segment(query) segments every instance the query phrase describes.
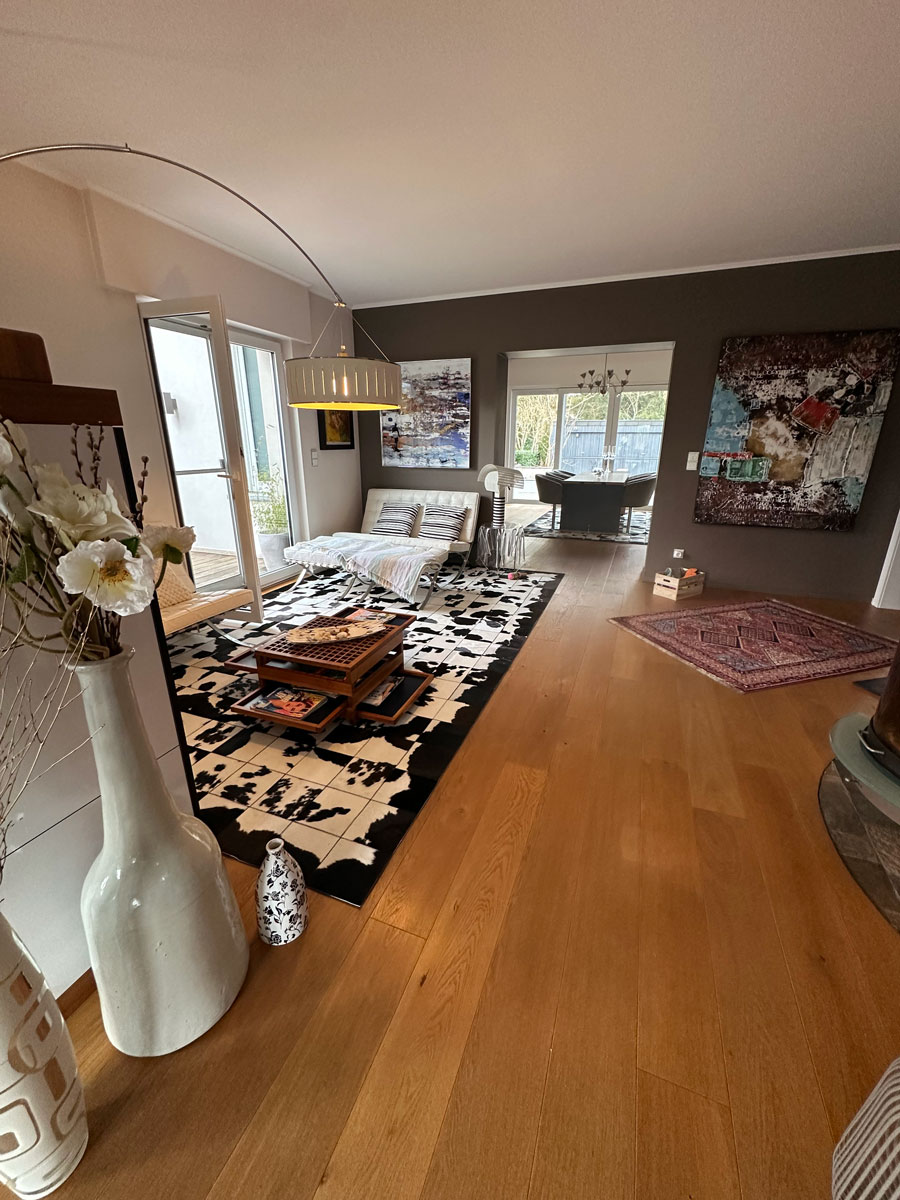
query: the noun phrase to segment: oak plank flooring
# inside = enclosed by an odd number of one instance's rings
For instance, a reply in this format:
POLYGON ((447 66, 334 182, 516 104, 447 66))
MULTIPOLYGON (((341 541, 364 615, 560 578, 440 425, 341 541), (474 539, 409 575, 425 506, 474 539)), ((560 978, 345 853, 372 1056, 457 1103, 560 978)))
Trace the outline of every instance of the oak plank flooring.
POLYGON ((308 1025, 304 1037, 295 1043, 264 1099, 244 1131, 209 1194, 210 1200, 246 1195, 263 1200, 289 1195, 298 1200, 313 1195, 367 1072, 421 952, 423 939, 371 919, 365 926, 308 1025), (292 1139, 290 1155, 273 1155, 270 1148, 288 1136, 292 1139), (297 1094, 305 1096, 301 1122, 297 1110, 297 1094))
POLYGON ((808 1043, 769 899, 745 821, 698 809, 694 816, 708 908, 711 947, 716 978, 737 1153, 744 1200, 815 1200, 829 1193, 831 1134, 808 1043))
POLYGON ((568 936, 568 914, 575 883, 575 874, 558 870, 575 836, 578 840, 587 810, 581 800, 590 783, 590 757, 565 754, 554 760, 538 815, 535 820, 498 944, 481 996, 421 1196, 423 1200, 456 1200, 461 1195, 489 1195, 494 1200, 520 1200, 527 1192, 568 936), (500 1079, 505 1092, 516 1097, 514 1104, 497 1103, 496 1084, 500 1079))
POLYGON ((356 1200, 387 1196, 400 1200, 420 1194, 534 817, 543 792, 547 773, 513 763, 506 763, 478 829, 482 836, 461 866, 387 1032, 315 1195, 320 1200, 352 1196, 356 1200))
MULTIPOLYGON (((545 1200, 798 1200, 827 1195, 832 1141, 871 1081, 900 1049, 900 939, 861 892, 835 852, 818 812, 816 785, 828 758, 827 727, 847 710, 871 711, 874 701, 844 677, 740 696, 608 623, 609 616, 672 608, 639 579, 645 549, 628 545, 528 539, 529 567, 566 572, 546 611, 361 911, 314 894, 309 929, 297 945, 269 949, 253 939, 249 978, 229 1015, 196 1044, 161 1060, 130 1060, 112 1050, 104 1037, 96 995, 87 996, 69 1020, 86 1084, 91 1140, 83 1164, 57 1195, 95 1200, 210 1200, 283 1194, 321 1200, 432 1200, 469 1196, 545 1200)), ((900 616, 843 602, 798 599, 793 602, 897 637, 900 616)), ((253 927, 254 871, 227 863, 249 929, 253 927)), ((756 599, 746 593, 709 590, 689 606, 756 599)))
POLYGON ((691 789, 684 769, 664 762, 644 761, 642 775, 641 911, 638 1046, 638 1067, 727 1106, 728 1099, 722 1043, 705 908, 693 825, 691 789))
POLYGON ((597 761, 598 780, 588 807, 552 1046, 528 1200, 596 1200, 625 1200, 635 1195, 636 1091, 639 887, 640 763, 636 756, 608 757, 597 761))
POLYGON ((883 1072, 884 1066, 898 1051, 888 1033, 830 889, 818 870, 784 784, 773 770, 746 767, 741 773, 741 785, 776 917, 786 960, 789 966, 811 1052, 835 1140, 839 1136, 883 1072))
POLYGON ((663 1200, 741 1200, 731 1121, 728 1108, 641 1070, 638 1074, 637 1197, 663 1200))

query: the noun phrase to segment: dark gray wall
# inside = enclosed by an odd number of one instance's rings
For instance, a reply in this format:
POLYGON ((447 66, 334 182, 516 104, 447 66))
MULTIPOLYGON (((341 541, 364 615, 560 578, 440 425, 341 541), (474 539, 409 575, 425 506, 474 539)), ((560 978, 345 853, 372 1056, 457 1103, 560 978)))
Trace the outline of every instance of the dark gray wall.
MULTIPOLYGON (((502 461, 506 418, 506 352, 532 349, 674 341, 675 346, 658 485, 645 576, 670 564, 673 547, 685 547, 686 560, 709 571, 710 584, 792 594, 830 595, 871 601, 900 503, 900 388, 895 387, 854 531, 842 533, 699 525, 692 521, 698 475, 684 470, 687 453, 702 448, 721 341, 728 335, 863 329, 900 326, 900 251, 749 268, 358 310, 356 316, 390 358, 400 360, 471 356, 473 363, 473 471, 423 470, 381 467, 378 415, 360 415, 362 486, 474 487, 479 465, 502 461)), ((357 353, 371 353, 364 334, 357 333, 357 353)))

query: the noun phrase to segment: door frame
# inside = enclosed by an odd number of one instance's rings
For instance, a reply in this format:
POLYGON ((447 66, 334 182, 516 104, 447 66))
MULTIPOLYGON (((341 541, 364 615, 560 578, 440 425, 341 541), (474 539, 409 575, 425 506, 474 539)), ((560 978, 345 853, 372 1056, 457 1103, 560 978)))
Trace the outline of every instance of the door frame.
POLYGON ((248 607, 255 621, 264 619, 261 589, 236 394, 231 364, 231 350, 225 313, 220 295, 210 295, 161 301, 139 302, 138 308, 152 372, 158 414, 168 458, 168 467, 180 522, 183 518, 151 338, 147 329, 147 321, 154 318, 172 318, 189 315, 209 314, 211 362, 217 394, 225 457, 224 475, 229 481, 235 522, 236 548, 242 585, 251 591, 254 598, 248 607))
MULTIPOLYGON (((285 478, 292 535, 297 541, 308 540, 309 530, 305 499, 305 483, 298 420, 290 418, 297 411, 287 407, 284 399, 287 394, 284 361, 289 355, 282 340, 276 336, 263 334, 234 323, 228 323, 229 342, 250 346, 273 353, 274 358, 282 443, 285 460, 285 478)), ((296 565, 286 564, 282 570, 266 574, 265 587, 295 578, 298 572, 296 565)))

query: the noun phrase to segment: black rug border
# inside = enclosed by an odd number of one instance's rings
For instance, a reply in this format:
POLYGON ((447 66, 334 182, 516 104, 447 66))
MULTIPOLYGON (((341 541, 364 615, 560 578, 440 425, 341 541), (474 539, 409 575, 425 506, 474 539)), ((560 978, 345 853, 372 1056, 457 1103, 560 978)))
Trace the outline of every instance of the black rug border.
MULTIPOLYGON (((540 592, 529 615, 530 623, 527 632, 514 634, 513 640, 497 652, 495 663, 500 669, 489 671, 488 681, 478 686, 485 692, 481 705, 469 705, 469 710, 475 710, 475 717, 463 727, 458 727, 462 733, 461 738, 444 738, 445 759, 430 784, 419 808, 412 814, 412 818, 400 837, 387 853, 383 863, 378 862, 378 847, 373 863, 364 869, 363 883, 369 875, 368 888, 359 900, 351 899, 315 882, 323 869, 319 867, 308 873, 304 870, 305 883, 310 890, 358 909, 362 907, 415 822, 421 814, 446 771, 467 738, 477 724, 503 678, 536 627, 566 573, 524 569, 520 574, 552 576, 542 582, 540 592)), ((224 856, 258 870, 264 856, 264 847, 258 863, 237 856, 221 846, 220 836, 238 817, 218 829, 208 821, 202 809, 199 816, 215 835, 224 856)), ((270 599, 294 586, 292 581, 266 594, 270 599)), ((457 717, 448 724, 448 732, 454 729, 457 717)), ((501 577, 508 573, 498 569, 495 574, 501 577)), ((286 839, 286 846, 290 853, 291 845, 286 839)), ((391 729, 393 726, 378 726, 382 729, 391 729)), ((233 646, 229 643, 229 654, 233 652, 233 646)), ((424 775, 415 778, 425 780, 424 775)), ((252 833, 244 836, 252 838, 252 833)), ((266 833, 264 841, 270 837, 266 833)))

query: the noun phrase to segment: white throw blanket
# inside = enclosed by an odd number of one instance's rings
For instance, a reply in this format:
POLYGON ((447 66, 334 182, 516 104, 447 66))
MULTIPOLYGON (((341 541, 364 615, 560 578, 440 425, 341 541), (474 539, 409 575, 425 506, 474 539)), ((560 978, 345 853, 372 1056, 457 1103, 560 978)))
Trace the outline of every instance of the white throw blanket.
POLYGON ((380 543, 373 546, 371 542, 357 543, 346 555, 347 567, 360 577, 377 584, 393 592, 411 604, 417 603, 416 592, 422 574, 429 568, 437 569, 445 562, 450 550, 449 543, 433 541, 422 548, 386 543, 380 543))
POLYGON ((306 567, 318 566, 347 569, 347 556, 357 545, 362 546, 372 544, 348 534, 331 536, 320 536, 310 541, 299 543, 285 550, 285 560, 289 563, 306 567))

